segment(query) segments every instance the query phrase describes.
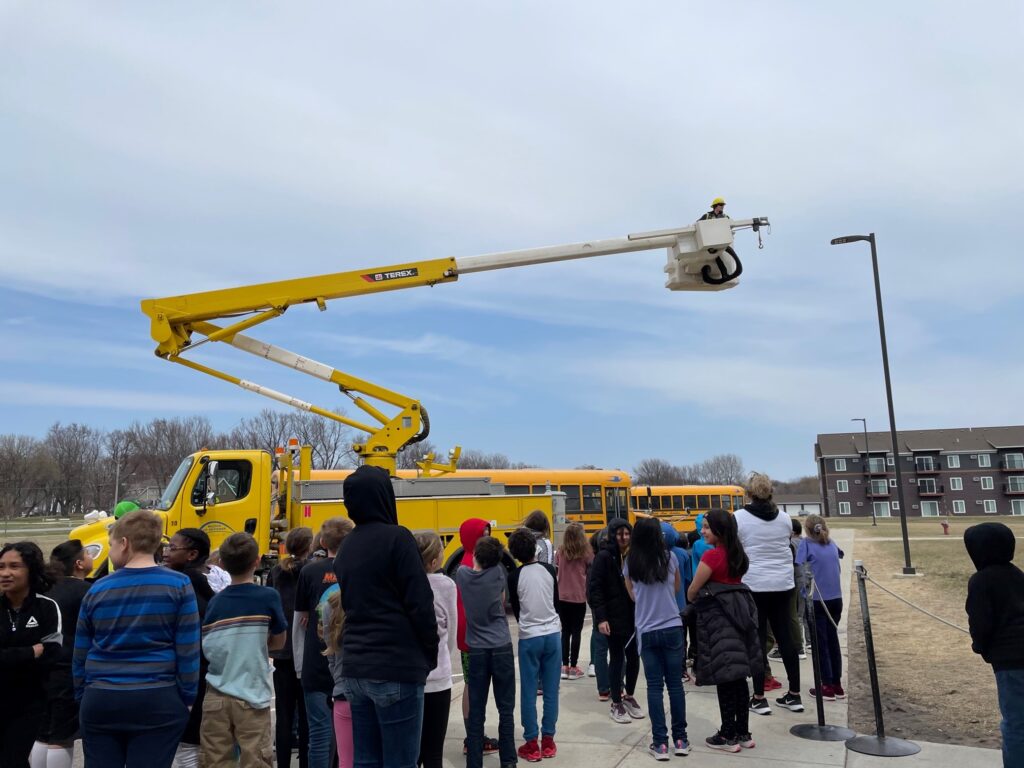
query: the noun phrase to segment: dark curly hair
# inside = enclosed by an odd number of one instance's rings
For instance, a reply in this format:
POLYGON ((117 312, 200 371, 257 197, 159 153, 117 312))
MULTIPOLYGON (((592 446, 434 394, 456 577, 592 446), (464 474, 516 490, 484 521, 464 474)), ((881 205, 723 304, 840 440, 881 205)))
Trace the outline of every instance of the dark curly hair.
POLYGON ((77 539, 71 539, 60 544, 52 550, 47 568, 47 576, 54 585, 73 575, 76 561, 81 558, 84 548, 81 541, 77 539))
POLYGON ((17 551, 28 570, 29 578, 29 591, 33 593, 45 593, 53 584, 46 572, 46 564, 41 550, 34 542, 26 540, 4 545, 0 551, 0 557, 11 551, 17 551))
POLYGON ((521 527, 512 532, 508 537, 508 548, 513 557, 521 563, 525 564, 533 562, 536 556, 537 541, 531 530, 525 527, 521 527))

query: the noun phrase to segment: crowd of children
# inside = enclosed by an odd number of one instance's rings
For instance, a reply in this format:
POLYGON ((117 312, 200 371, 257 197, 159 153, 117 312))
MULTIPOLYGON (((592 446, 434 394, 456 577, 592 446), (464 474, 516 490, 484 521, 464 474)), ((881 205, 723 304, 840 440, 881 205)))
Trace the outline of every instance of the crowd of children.
MULTIPOLYGON (((180 529, 165 546, 161 518, 140 509, 117 519, 110 531, 111 574, 90 585, 91 556, 77 541, 56 547, 47 568, 37 545, 23 541, 0 548, 0 671, 19 696, 0 699, 0 768, 71 768, 74 740, 80 736, 88 766, 254 766, 286 768, 297 745, 301 768, 441 766, 453 689, 452 653, 461 650, 466 768, 481 768, 485 754, 497 752, 502 767, 556 757, 560 683, 586 677, 580 666, 581 634, 588 604, 592 612, 591 673, 615 723, 650 719, 649 755, 661 762, 691 753, 686 717, 687 629, 697 685, 716 687, 722 724, 703 744, 729 753, 755 747, 749 714, 768 714, 766 633, 770 626, 791 686, 775 703, 801 712, 797 657, 804 645, 789 622, 803 599, 811 601, 824 700, 845 697, 836 624, 843 613, 839 547, 831 539, 826 519, 811 514, 796 531, 772 503, 767 478, 752 478, 751 503, 734 514, 716 508, 701 516, 692 542, 656 519, 615 520, 588 541, 580 524, 569 524, 555 547, 547 518, 533 514, 502 543, 484 520, 466 520, 459 530, 464 556, 452 579, 442 573, 443 547, 439 536, 400 528, 391 484, 381 471, 366 466, 344 481, 349 518, 331 518, 315 536, 307 527, 290 531, 285 543, 288 556, 270 572, 267 588, 254 583, 261 556, 254 537, 236 532, 220 545, 221 578, 210 579, 210 540, 200 529, 180 529), (497 740, 484 735, 488 696, 498 710, 497 740), (646 713, 634 696, 641 661, 646 681, 646 713), (514 652, 507 609, 518 623, 518 647, 514 652), (522 742, 516 743, 516 681, 522 742), (271 700, 276 700, 276 730, 271 729, 271 700)), ((996 586, 1024 579, 1012 564, 1013 534, 996 523, 969 528, 964 541, 980 572, 971 580, 967 607, 975 649, 994 665, 1004 719, 1004 753, 1020 760, 1024 610, 1017 593, 996 586)))

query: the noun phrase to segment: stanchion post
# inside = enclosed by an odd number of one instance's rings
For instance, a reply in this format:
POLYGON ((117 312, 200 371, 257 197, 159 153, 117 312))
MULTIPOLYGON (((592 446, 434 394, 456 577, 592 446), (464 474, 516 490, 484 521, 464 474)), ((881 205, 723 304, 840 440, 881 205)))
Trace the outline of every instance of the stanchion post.
POLYGON ((863 735, 850 738, 846 743, 847 748, 858 753, 889 757, 908 756, 920 752, 920 746, 907 740, 885 736, 882 707, 866 586, 867 574, 862 561, 856 560, 854 564, 862 615, 865 647, 871 687, 876 731, 876 736, 863 735))
MULTIPOLYGON (((814 685, 817 714, 817 723, 802 723, 791 727, 790 734, 810 740, 825 741, 847 741, 855 736, 855 732, 846 727, 827 725, 825 720, 820 667, 819 646, 814 618, 813 579, 809 564, 804 563, 801 568, 802 584, 806 585, 806 595, 804 615, 806 634, 810 637, 814 685)), ((801 589, 801 583, 797 583, 796 588, 801 589)))

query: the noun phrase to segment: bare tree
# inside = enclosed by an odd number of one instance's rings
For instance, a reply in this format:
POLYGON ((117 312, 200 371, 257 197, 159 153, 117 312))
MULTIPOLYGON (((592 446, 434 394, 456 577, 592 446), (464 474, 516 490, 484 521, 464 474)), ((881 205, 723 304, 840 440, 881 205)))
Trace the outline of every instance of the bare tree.
POLYGON ((169 419, 155 419, 146 424, 134 423, 129 429, 129 445, 138 459, 141 472, 161 485, 166 484, 184 457, 195 452, 212 446, 216 437, 207 418, 199 416, 169 419))
POLYGON ((447 452, 440 449, 431 441, 428 439, 407 446, 399 451, 396 457, 397 469, 412 470, 419 468, 416 462, 423 459, 423 457, 429 453, 433 453, 436 461, 443 462, 447 460, 447 452))
POLYGON ((636 485, 674 485, 683 483, 679 468, 662 459, 650 458, 641 461, 633 470, 633 480, 636 485))
POLYGON ((694 467, 699 483, 704 484, 718 485, 741 484, 745 479, 745 473, 742 461, 739 456, 732 454, 720 454, 704 461, 694 467))
POLYGON ((50 455, 43 444, 34 437, 19 435, 2 435, 0 439, 0 515, 6 519, 27 514, 45 501, 57 476, 57 469, 50 455))
POLYGON ((81 511, 87 499, 94 502, 98 493, 95 486, 102 454, 103 433, 88 426, 75 423, 63 425, 58 422, 49 428, 45 441, 45 446, 57 469, 57 477, 52 486, 54 499, 65 515, 81 511))
POLYGON ((779 481, 773 483, 775 494, 820 494, 820 487, 818 477, 814 475, 810 475, 787 481, 779 481))
POLYGON ((507 469, 520 468, 523 466, 514 464, 507 455, 500 453, 488 453, 474 449, 463 450, 457 466, 464 469, 507 469))
POLYGON ((255 416, 243 419, 229 434, 230 446, 237 449, 255 449, 273 452, 276 447, 286 445, 288 438, 293 436, 293 413, 263 409, 255 416))
MULTIPOLYGON (((339 422, 304 411, 297 411, 289 415, 292 434, 304 445, 309 444, 312 449, 313 467, 323 469, 331 469, 343 466, 354 466, 357 462, 357 458, 352 449, 354 430, 339 422)), ((343 410, 335 410, 336 413, 343 414, 343 410)))

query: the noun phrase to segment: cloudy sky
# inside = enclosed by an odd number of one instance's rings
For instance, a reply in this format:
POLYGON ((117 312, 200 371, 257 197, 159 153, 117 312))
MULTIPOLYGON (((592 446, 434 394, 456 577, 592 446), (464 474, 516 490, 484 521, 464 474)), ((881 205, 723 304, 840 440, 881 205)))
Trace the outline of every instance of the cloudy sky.
MULTIPOLYGON (((253 334, 418 398, 430 409, 436 444, 470 446, 549 466, 592 464, 629 468, 650 455, 685 464, 724 451, 781 478, 813 473, 814 434, 850 429, 855 416, 882 430, 886 411, 867 246, 829 247, 836 235, 874 231, 878 238, 898 423, 903 429, 1019 423, 1024 366, 1018 353, 1024 318, 1019 218, 1023 206, 1021 4, 988 2, 983 13, 959 3, 448 2, 155 4, 30 3, 0 3, 0 431, 41 435, 56 419, 116 428, 135 419, 201 413, 225 429, 266 405, 262 399, 154 358, 139 299, 411 261, 580 241, 691 223, 720 194, 734 218, 768 216, 774 225, 762 251, 748 231, 736 243, 747 269, 738 288, 722 293, 672 293, 664 289, 663 251, 466 276, 454 284, 334 302, 324 314, 302 306, 253 334)), ((342 403, 330 388, 281 372, 226 347, 201 356, 243 376, 331 407, 342 403)))

